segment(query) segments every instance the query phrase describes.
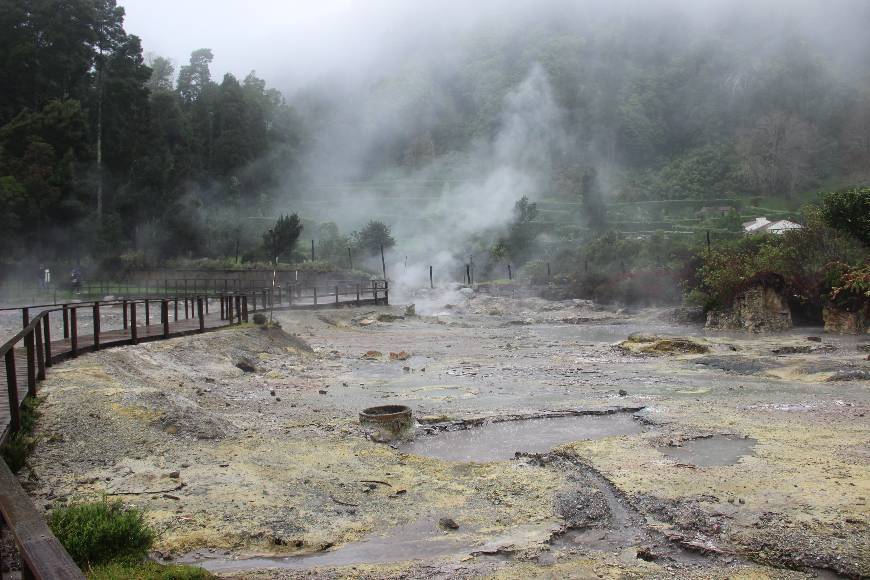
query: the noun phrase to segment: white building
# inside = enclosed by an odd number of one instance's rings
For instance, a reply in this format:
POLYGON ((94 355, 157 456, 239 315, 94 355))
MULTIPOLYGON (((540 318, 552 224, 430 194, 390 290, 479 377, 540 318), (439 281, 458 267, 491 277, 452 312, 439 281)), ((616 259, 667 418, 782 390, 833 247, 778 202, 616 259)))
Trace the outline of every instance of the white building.
POLYGON ((772 222, 765 217, 757 217, 753 221, 742 223, 743 228, 746 233, 754 233, 767 232, 775 234, 781 234, 788 230, 803 229, 800 224, 787 220, 780 220, 772 222))

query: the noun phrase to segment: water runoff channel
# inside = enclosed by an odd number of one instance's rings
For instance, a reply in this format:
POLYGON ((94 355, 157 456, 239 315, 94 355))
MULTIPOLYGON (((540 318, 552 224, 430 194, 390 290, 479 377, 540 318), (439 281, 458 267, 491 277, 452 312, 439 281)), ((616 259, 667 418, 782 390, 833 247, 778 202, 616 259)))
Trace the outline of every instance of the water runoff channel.
MULTIPOLYGON (((427 432, 395 446, 402 453, 420 455, 452 462, 481 462, 503 461, 544 454, 565 443, 640 433, 649 428, 634 415, 639 409, 635 408, 597 414, 584 413, 456 424, 442 429, 425 428, 427 432)), ((483 547, 468 538, 475 530, 446 534, 439 528, 437 515, 430 516, 339 547, 314 554, 279 557, 234 557, 227 554, 222 556, 203 550, 186 555, 179 562, 197 565, 214 572, 227 572, 260 569, 308 569, 318 567, 336 567, 363 564, 381 564, 467 554, 484 555, 497 553, 498 538, 494 538, 483 547)), ((596 550, 617 550, 651 539, 642 524, 643 517, 628 506, 617 490, 602 476, 590 468, 561 457, 552 460, 562 469, 576 470, 574 478, 600 496, 608 522, 607 526, 577 527, 569 525, 554 534, 551 544, 557 548, 580 545, 596 550)), ((755 440, 717 436, 692 440, 680 446, 663 446, 659 451, 677 461, 702 466, 729 465, 752 452, 755 440)), ((693 564, 703 557, 670 545, 665 550, 672 559, 693 564)))

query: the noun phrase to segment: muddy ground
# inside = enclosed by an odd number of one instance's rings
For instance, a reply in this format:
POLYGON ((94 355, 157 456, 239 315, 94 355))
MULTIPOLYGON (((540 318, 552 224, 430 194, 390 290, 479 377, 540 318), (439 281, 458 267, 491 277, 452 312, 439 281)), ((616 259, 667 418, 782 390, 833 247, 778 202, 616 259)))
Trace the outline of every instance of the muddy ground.
POLYGON ((38 504, 46 509, 77 499, 108 495, 144 508, 160 534, 155 558, 198 563, 223 576, 240 578, 357 577, 801 578, 869 576, 870 402, 866 338, 822 335, 812 328, 766 337, 706 332, 699 326, 671 324, 663 311, 610 312, 583 301, 549 302, 456 294, 414 297, 418 315, 403 317, 404 307, 279 313, 283 332, 251 326, 91 354, 52 369, 45 384, 38 448, 21 478, 38 504), (358 423, 358 412, 367 406, 409 405, 420 422, 415 442, 375 443, 358 423), (516 454, 489 461, 473 461, 489 447, 488 436, 516 454))

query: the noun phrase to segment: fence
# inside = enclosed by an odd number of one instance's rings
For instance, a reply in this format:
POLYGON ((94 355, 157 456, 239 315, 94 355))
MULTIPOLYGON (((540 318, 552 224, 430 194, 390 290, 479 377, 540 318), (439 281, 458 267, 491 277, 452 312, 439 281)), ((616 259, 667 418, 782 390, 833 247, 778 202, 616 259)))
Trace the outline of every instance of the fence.
MULTIPOLYGON (((272 309, 303 309, 389 304, 389 286, 387 280, 374 280, 366 283, 340 281, 318 286, 289 285, 213 293, 186 293, 153 298, 149 295, 136 298, 5 308, 0 311, 20 310, 23 329, 0 347, 0 356, 4 363, 0 368, 0 374, 6 386, 7 398, 0 397, 0 444, 21 430, 21 405, 25 398, 37 396, 38 382, 46 377, 46 370, 62 360, 105 348, 204 332, 248 321, 251 313, 272 309), (121 315, 115 329, 103 328, 104 312, 120 310, 121 315), (79 319, 90 315, 91 330, 85 333, 80 332, 79 319), (52 339, 53 332, 59 332, 63 338, 52 339)), ((4 461, 0 461, 0 514, 12 533, 21 558, 24 577, 40 579, 59 578, 80 579, 85 577, 55 537, 4 461)))

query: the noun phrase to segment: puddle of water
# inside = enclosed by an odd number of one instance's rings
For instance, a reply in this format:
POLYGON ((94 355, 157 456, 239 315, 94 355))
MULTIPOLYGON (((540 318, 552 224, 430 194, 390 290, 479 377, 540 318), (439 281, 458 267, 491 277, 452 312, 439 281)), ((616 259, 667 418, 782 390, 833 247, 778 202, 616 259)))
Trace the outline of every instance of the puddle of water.
POLYGON ((485 462, 511 459, 517 451, 535 453, 546 452, 559 445, 569 442, 640 433, 644 427, 627 413, 597 416, 575 416, 489 423, 482 426, 459 431, 445 432, 430 436, 420 437, 398 448, 403 452, 454 461, 485 462))
POLYGON ((711 466, 723 466, 736 464, 741 458, 752 453, 753 449, 757 442, 756 439, 716 436, 708 438, 696 439, 683 443, 681 447, 666 446, 658 448, 663 454, 680 462, 704 467, 711 466))
POLYGON ((205 554, 194 553, 183 558, 179 562, 196 565, 212 572, 225 572, 261 569, 307 569, 317 567, 338 567, 364 563, 371 564, 398 562, 439 557, 469 551, 472 546, 460 532, 445 533, 439 528, 437 519, 425 519, 391 529, 387 535, 370 537, 364 540, 345 545, 333 550, 302 556, 241 558, 237 559, 213 558, 205 554))

